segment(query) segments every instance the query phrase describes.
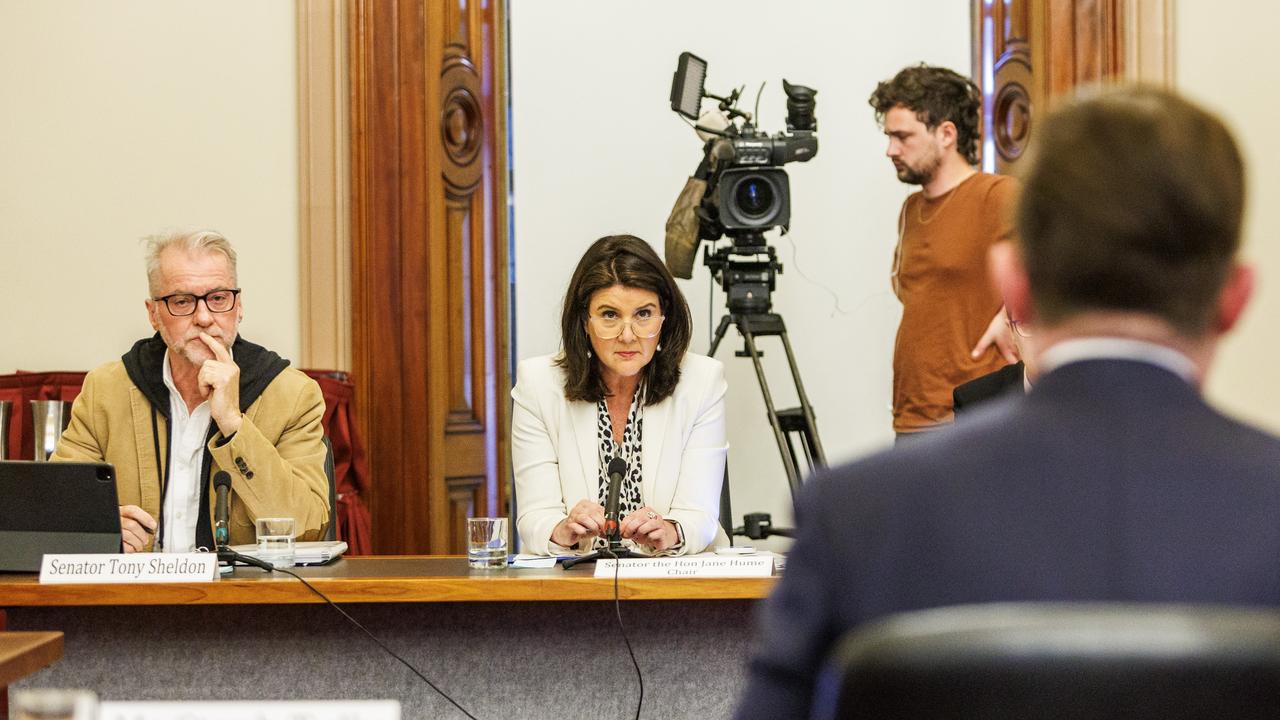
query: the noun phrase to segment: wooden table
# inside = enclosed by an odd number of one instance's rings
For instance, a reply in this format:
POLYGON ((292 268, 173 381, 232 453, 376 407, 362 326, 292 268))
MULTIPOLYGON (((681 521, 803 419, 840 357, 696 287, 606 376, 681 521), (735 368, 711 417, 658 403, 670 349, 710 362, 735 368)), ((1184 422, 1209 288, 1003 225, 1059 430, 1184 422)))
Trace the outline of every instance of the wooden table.
POLYGON ((28 676, 60 659, 63 653, 63 632, 32 632, 0 632, 0 720, 9 720, 7 685, 28 676))
MULTIPOLYGON (((377 603, 606 601, 614 598, 614 580, 593 577, 594 567, 588 563, 566 572, 558 566, 550 569, 511 569, 504 571, 471 571, 464 558, 447 556, 346 557, 329 566, 293 569, 326 596, 337 603, 377 603)), ((0 575, 0 607, 135 605, 217 605, 321 603, 325 601, 293 577, 281 573, 269 574, 255 568, 240 567, 232 574, 214 582, 189 582, 165 584, 119 584, 39 585, 37 575, 0 575)), ((756 600, 765 597, 775 582, 774 578, 674 579, 626 579, 618 581, 619 600, 756 600)))
MULTIPOLYGON (((471 572, 459 557, 346 558, 330 566, 295 570, 478 718, 631 717, 639 689, 618 625, 618 611, 645 679, 644 717, 708 719, 727 717, 745 681, 744 669, 753 631, 753 610, 774 584, 774 578, 620 580, 615 611, 613 579, 594 579, 592 567, 471 572)), ((295 578, 242 567, 232 575, 207 583, 40 585, 32 575, 0 575, 0 608, 7 612, 9 629, 63 630, 66 634, 66 658, 20 684, 87 687, 104 699, 399 699, 405 718, 463 716, 295 578)))
POLYGON ((0 632, 0 689, 37 671, 61 658, 63 653, 63 632, 0 632))

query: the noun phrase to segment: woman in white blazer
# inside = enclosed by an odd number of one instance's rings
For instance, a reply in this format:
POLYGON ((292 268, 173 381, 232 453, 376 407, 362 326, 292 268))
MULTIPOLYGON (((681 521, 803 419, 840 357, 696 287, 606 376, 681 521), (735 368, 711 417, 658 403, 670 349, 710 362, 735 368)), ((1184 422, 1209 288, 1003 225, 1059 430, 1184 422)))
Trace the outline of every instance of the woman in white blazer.
POLYGON ((686 352, 692 333, 692 317, 673 277, 649 244, 633 236, 610 236, 596 241, 580 260, 566 292, 562 316, 562 353, 523 360, 518 366, 513 396, 512 447, 518 513, 517 524, 523 551, 536 554, 583 554, 603 544, 608 466, 619 457, 628 463, 620 494, 619 529, 624 541, 649 554, 701 553, 718 538, 728 544, 717 519, 726 456, 723 366, 718 360, 686 352))

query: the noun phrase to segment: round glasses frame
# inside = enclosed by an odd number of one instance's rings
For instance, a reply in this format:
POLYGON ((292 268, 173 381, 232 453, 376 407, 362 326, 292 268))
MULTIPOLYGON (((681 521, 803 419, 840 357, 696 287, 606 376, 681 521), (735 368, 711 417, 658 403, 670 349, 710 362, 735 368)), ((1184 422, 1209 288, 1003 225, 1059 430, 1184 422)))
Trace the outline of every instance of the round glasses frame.
POLYGON ((201 295, 196 295, 188 293, 177 293, 159 297, 152 297, 153 301, 163 302, 168 312, 174 317, 185 317, 193 315, 198 308, 199 302, 202 300, 210 313, 223 313, 228 312, 235 308, 241 288, 233 289, 217 289, 201 295), (216 296, 230 294, 230 299, 226 307, 222 307, 223 303, 218 301, 216 296), (189 310, 183 313, 181 305, 175 309, 175 303, 190 303, 189 310), (214 298, 212 303, 210 297, 214 298))
POLYGON ((1012 331, 1018 336, 1024 338, 1032 338, 1032 333, 1027 330, 1025 325, 1015 320, 1009 320, 1009 325, 1012 331))
POLYGON ((600 340, 612 340, 620 337, 623 332, 624 327, 629 326, 636 337, 642 339, 650 339, 659 335, 665 315, 657 315, 642 319, 632 318, 627 320, 602 318, 597 316, 589 316, 588 320, 594 335, 600 340), (651 329, 646 329, 638 325, 650 323, 655 323, 651 329), (606 325, 616 323, 616 327, 611 328, 606 325))

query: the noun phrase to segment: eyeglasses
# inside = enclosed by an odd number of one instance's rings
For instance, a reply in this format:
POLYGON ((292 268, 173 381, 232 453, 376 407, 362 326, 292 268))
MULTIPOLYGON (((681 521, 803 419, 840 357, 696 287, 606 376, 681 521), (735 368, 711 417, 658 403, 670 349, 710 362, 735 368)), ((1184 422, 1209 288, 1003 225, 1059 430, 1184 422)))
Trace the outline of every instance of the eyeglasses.
POLYGON ((650 310, 641 310, 627 321, 611 311, 606 311, 606 315, 589 317, 589 322, 595 336, 602 340, 613 340, 622 334, 624 326, 630 326, 632 333, 637 337, 643 339, 649 339, 659 335, 664 316, 655 314, 650 310))
POLYGON ((1008 322, 1011 329, 1017 336, 1024 338, 1031 338, 1032 334, 1025 324, 1020 323, 1017 321, 1010 319, 1008 322))
POLYGON ((204 301, 207 309, 213 313, 223 313, 231 310, 236 306, 237 297, 241 289, 217 289, 200 296, 184 293, 180 293, 159 297, 152 298, 153 301, 162 301, 171 315, 179 317, 189 316, 195 313, 199 302, 204 301))

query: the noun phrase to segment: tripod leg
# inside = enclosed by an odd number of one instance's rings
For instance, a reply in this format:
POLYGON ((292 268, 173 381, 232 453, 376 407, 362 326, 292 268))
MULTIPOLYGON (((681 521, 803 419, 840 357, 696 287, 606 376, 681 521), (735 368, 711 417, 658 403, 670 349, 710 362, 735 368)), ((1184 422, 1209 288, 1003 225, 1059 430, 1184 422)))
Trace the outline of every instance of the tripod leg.
POLYGON ((800 446, 804 454, 806 462, 806 466, 810 468, 811 473, 815 470, 823 466, 815 464, 815 458, 813 453, 812 438, 809 433, 802 433, 804 442, 800 446))
MULTIPOLYGON (((813 461, 816 460, 818 468, 827 466, 824 452, 816 428, 816 420, 810 403, 805 392, 793 351, 784 325, 779 334, 786 354, 796 389, 805 426, 805 437, 807 448, 806 456, 810 458, 810 467, 814 467, 813 461)), ((783 323, 780 315, 779 322, 783 323)))
POLYGON ((781 427, 768 385, 750 326, 749 322, 739 320, 738 327, 748 352, 751 357, 766 406, 769 419, 786 473, 793 500, 800 490, 800 474, 793 453, 789 451, 787 439, 781 427))
MULTIPOLYGON (((784 437, 786 438, 786 447, 791 464, 798 469, 800 466, 795 447, 792 437, 790 433, 784 433, 784 437)), ((810 462, 809 468, 813 469, 810 462)), ((807 456, 807 449, 806 451, 806 458, 807 456)), ((802 448, 804 447, 802 443, 802 448)))
POLYGON ((715 332, 713 338, 708 355, 710 357, 714 357, 721 341, 722 341, 727 329, 732 321, 730 315, 724 315, 721 319, 715 332))

